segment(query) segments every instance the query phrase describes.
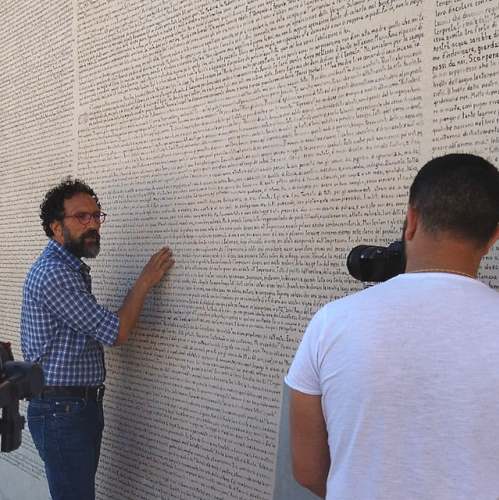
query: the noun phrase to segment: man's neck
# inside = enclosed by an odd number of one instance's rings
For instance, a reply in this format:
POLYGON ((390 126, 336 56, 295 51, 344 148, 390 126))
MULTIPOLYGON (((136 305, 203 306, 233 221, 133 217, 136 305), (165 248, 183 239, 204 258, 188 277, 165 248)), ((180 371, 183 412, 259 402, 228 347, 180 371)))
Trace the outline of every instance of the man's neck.
POLYGON ((462 242, 458 240, 446 240, 435 242, 419 242, 411 246, 410 250, 408 250, 406 272, 446 272, 466 275, 472 277, 476 277, 482 256, 481 252, 467 242, 462 242))
POLYGON ((79 257, 73 253, 73 252, 57 239, 53 237, 52 240, 53 241, 57 243, 66 253, 70 255, 74 258, 79 260, 79 261, 83 263, 83 262, 80 257, 79 257))

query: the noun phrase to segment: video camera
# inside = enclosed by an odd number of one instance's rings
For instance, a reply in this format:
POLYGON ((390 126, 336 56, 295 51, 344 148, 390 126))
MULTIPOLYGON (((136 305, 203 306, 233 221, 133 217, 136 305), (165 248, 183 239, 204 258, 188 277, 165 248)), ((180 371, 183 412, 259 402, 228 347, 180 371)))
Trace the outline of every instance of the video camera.
POLYGON ((0 449, 1 452, 9 452, 17 449, 21 444, 21 436, 25 422, 25 418, 19 414, 19 402, 21 399, 30 398, 41 393, 44 381, 43 371, 39 365, 25 362, 15 362, 13 356, 9 343, 0 342, 0 407, 2 410, 2 417, 0 420, 0 440, 1 444, 0 449))
POLYGON ((347 268, 352 277, 363 282, 380 282, 385 281, 397 275, 405 272, 406 262, 404 243, 403 241, 395 241, 386 247, 376 246, 360 245, 352 249, 347 258, 347 268))

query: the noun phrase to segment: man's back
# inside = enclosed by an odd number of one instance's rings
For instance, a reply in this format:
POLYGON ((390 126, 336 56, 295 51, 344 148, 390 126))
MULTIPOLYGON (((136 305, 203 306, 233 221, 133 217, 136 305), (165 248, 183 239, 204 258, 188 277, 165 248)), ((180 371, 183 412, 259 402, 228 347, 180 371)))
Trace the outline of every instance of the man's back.
POLYGON ((287 380, 289 386, 305 394, 322 394, 322 405, 328 431, 332 464, 327 485, 327 498, 342 500, 382 499, 495 500, 499 498, 499 355, 499 294, 476 280, 450 273, 408 273, 377 286, 327 305, 318 312, 310 324, 287 380))

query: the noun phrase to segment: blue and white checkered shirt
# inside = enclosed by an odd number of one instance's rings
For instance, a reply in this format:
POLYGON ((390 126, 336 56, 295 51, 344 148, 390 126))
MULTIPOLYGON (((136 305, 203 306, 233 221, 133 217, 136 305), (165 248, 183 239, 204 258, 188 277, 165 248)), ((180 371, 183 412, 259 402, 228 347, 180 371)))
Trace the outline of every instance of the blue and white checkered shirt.
POLYGON ((99 305, 92 294, 89 267, 54 240, 50 240, 47 246, 28 273, 24 286, 21 316, 21 347, 26 361, 40 363, 44 372, 46 385, 79 386, 94 386, 104 383, 105 371, 103 345, 113 345, 117 339, 119 328, 119 319, 116 314, 99 305))

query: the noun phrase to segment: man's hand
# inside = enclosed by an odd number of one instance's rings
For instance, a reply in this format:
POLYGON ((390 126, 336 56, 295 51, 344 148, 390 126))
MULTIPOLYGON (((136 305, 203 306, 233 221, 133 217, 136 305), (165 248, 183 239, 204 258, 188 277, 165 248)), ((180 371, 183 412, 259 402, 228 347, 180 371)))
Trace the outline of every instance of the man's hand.
POLYGON ((117 313, 119 318, 119 330, 116 344, 121 344, 127 341, 130 333, 135 326, 143 307, 145 298, 150 289, 160 281, 169 269, 174 265, 174 261, 172 252, 168 247, 164 247, 153 255, 143 269, 135 283, 127 295, 122 306, 117 313))
POLYGON ((156 285, 172 267, 174 263, 173 253, 169 247, 164 247, 156 253, 152 255, 150 259, 143 269, 137 281, 142 281, 148 289, 149 289, 156 285))

